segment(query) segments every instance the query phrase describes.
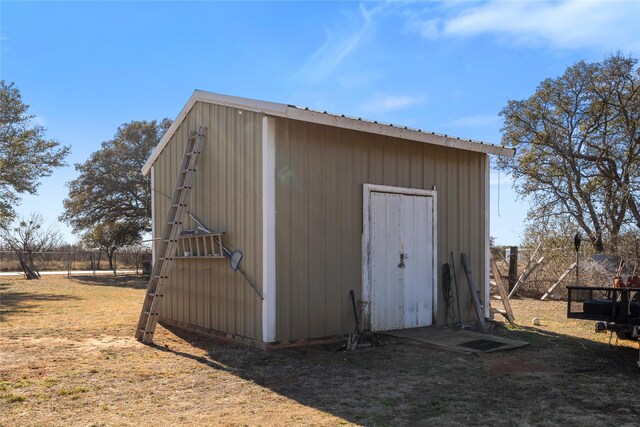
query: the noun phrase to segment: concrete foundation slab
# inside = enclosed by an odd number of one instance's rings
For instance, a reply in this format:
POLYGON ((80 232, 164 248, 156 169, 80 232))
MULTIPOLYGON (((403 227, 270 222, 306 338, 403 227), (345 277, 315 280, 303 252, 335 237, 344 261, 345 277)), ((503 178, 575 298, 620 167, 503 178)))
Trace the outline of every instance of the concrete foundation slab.
POLYGON ((400 338, 431 345, 463 353, 485 353, 509 350, 520 348, 529 345, 529 342, 520 341, 467 330, 456 330, 444 327, 434 326, 388 331, 379 334, 395 338, 400 338))

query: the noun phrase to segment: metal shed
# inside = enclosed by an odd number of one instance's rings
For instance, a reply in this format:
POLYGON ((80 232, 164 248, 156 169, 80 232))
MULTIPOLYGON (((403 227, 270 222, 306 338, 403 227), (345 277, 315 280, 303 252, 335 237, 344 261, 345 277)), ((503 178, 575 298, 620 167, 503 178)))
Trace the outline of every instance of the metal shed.
MULTIPOLYGON (((242 273, 234 272, 224 260, 182 257, 174 261, 161 305, 160 318, 165 324, 232 337, 261 347, 309 339, 338 336, 352 331, 354 323, 349 293, 353 289, 361 307, 364 329, 375 331, 443 324, 445 319, 440 266, 449 260, 450 253, 467 253, 484 301, 488 301, 489 261, 489 154, 513 157, 514 151, 503 147, 277 103, 221 95, 196 90, 144 166, 143 174, 151 174, 153 238, 159 236, 169 207, 169 199, 189 132, 202 126, 208 127, 208 137, 199 163, 188 206, 191 214, 209 229, 224 233, 224 245, 243 252, 242 273)), ((475 315, 461 269, 457 266, 462 322, 475 322, 475 315)), ((183 228, 197 228, 197 224, 191 220, 183 228)))

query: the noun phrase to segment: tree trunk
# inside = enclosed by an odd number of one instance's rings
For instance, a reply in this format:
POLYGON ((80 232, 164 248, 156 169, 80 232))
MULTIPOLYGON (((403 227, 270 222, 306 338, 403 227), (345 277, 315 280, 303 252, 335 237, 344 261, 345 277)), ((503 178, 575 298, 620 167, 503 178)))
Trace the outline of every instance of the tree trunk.
POLYGON ((602 235, 599 235, 595 236, 590 236, 591 243, 592 243, 596 252, 600 253, 605 251, 604 243, 602 237, 602 235))
POLYGON ((106 251, 107 257, 108 257, 109 265, 109 269, 113 271, 114 270, 113 265, 113 257, 114 251, 106 251))
POLYGON ((38 269, 36 268, 32 250, 28 250, 26 254, 26 260, 30 269, 40 278, 40 275, 38 269))

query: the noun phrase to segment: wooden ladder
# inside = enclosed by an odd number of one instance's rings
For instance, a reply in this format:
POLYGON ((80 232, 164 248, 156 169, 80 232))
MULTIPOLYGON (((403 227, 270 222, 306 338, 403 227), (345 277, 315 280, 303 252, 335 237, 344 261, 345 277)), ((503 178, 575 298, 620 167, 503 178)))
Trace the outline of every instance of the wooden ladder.
POLYGON ((187 212, 187 203, 195 174, 198 160, 207 136, 207 127, 202 127, 197 131, 192 131, 188 139, 183 158, 177 177, 171 200, 171 205, 168 212, 162 235, 157 247, 157 251, 135 336, 138 340, 148 344, 153 342, 153 338, 158 320, 159 302, 163 295, 162 291, 169 274, 175 254, 183 222, 187 212))

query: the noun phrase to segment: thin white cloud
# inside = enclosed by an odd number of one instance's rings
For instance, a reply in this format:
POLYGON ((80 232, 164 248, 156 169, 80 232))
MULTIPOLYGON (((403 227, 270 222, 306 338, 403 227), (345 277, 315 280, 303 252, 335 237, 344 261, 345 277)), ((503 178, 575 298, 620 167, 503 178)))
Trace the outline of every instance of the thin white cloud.
POLYGON ((406 95, 386 95, 378 94, 366 102, 360 105, 359 109, 367 113, 384 113, 401 109, 421 103, 423 101, 421 97, 414 97, 406 95))
POLYGON ((442 30, 438 27, 442 24, 440 19, 428 19, 428 20, 416 22, 415 26, 418 30, 421 36, 428 39, 432 39, 437 38, 440 34, 442 30))
POLYGON ((425 38, 432 38, 445 36, 468 37, 490 34, 497 36, 504 42, 532 46, 550 46, 556 48, 594 48, 602 50, 636 50, 640 48, 640 34, 638 23, 640 15, 640 1, 561 1, 557 2, 535 1, 516 1, 508 2, 495 0, 479 5, 460 5, 456 8, 440 11, 440 17, 436 10, 421 19, 413 19, 410 24, 411 28, 425 38))
POLYGON ((342 24, 340 29, 336 30, 326 29, 326 39, 322 46, 313 53, 306 62, 304 66, 295 74, 295 77, 312 81, 320 81, 326 79, 338 66, 344 59, 354 51, 373 30, 373 17, 377 11, 376 9, 368 10, 361 5, 357 16, 348 17, 350 20, 355 22, 350 25, 346 25, 352 29, 344 31, 342 24))
POLYGON ((492 114, 487 115, 477 115, 461 117, 450 122, 445 125, 451 127, 455 126, 456 127, 477 128, 481 127, 494 126, 500 123, 500 116, 492 114))
POLYGON ((382 79, 385 76, 379 72, 370 70, 364 71, 359 71, 358 73, 350 74, 337 77, 336 81, 342 88, 350 90, 370 85, 382 79))

